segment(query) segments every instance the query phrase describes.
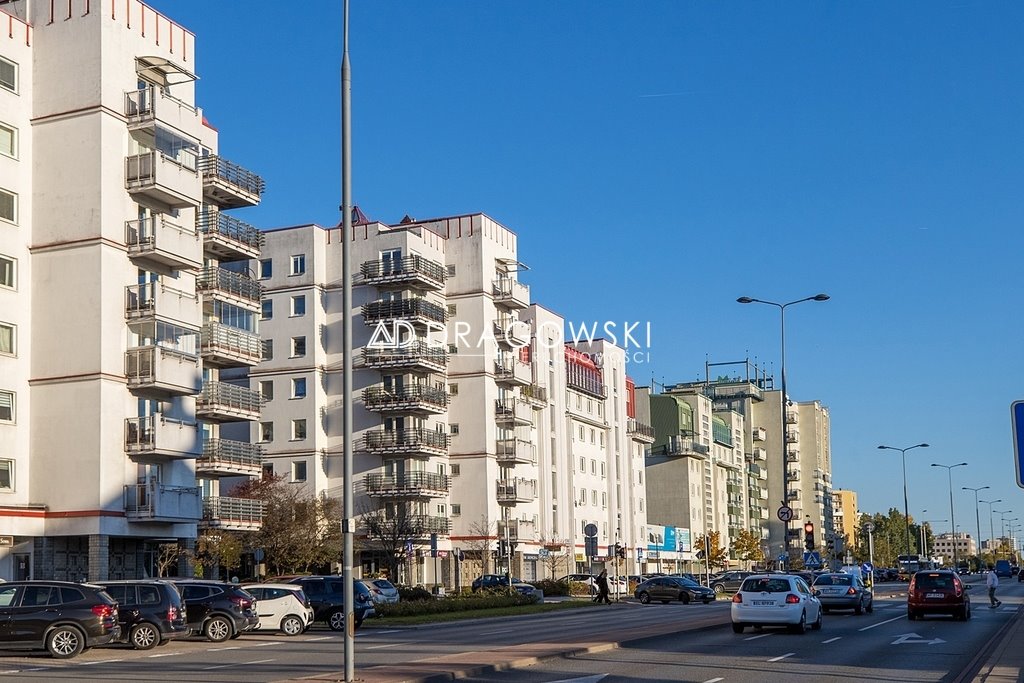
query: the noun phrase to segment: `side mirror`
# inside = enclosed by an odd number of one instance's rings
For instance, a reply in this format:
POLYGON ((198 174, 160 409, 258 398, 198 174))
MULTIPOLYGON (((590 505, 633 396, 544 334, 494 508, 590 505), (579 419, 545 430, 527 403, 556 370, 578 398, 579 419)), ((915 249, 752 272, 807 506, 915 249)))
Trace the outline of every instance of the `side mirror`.
POLYGON ((814 589, 813 588, 812 593, 816 597, 821 595, 820 590, 814 589))

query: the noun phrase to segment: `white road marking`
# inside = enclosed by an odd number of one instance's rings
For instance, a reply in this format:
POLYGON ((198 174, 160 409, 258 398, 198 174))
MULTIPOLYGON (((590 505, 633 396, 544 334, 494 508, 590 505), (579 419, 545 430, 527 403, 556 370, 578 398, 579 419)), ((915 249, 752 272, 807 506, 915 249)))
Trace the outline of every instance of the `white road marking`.
POLYGON ((220 665, 205 667, 201 670, 212 670, 231 667, 234 666, 238 666, 238 664, 226 664, 224 665, 220 665))
POLYGON ((371 649, 378 649, 395 647, 398 646, 411 644, 403 642, 404 643, 399 643, 381 645, 371 646, 364 648, 368 650, 371 649))
POLYGON ((748 641, 766 637, 773 635, 773 633, 766 633, 758 635, 757 635, 746 638, 744 640, 748 641))
POLYGON ((206 651, 210 652, 219 651, 237 650, 242 649, 240 646, 229 646, 231 647, 215 648, 210 648, 206 651))
POLYGON ((399 629, 394 629, 392 630, 378 631, 373 634, 375 635, 388 634, 401 632, 403 630, 399 629))
POLYGON ((174 652, 170 653, 153 654, 148 656, 150 658, 157 658, 173 656, 178 656, 185 653, 179 652, 174 652))
POLYGON ((722 677, 717 677, 712 679, 707 679, 709 680, 702 682, 705 683, 717 683, 725 679, 722 677))
POLYGON ((552 683, 597 683, 609 674, 600 674, 598 675, 568 679, 563 679, 551 682, 552 683))
POLYGON ((505 630, 500 630, 487 632, 483 632, 477 635, 488 635, 505 633, 512 632, 518 629, 503 629, 505 630))
POLYGON ((893 621, 899 620, 904 618, 904 614, 899 616, 883 621, 858 629, 858 630, 862 632, 893 621))
POLYGON ((333 639, 333 636, 323 636, 325 637, 310 638, 305 641, 306 642, 311 642, 327 640, 333 639))
POLYGON ((277 661, 273 658, 269 658, 271 659, 255 660, 248 662, 244 663, 246 664, 254 664, 265 663, 275 661, 277 661))
POLYGON ((784 655, 766 660, 769 662, 776 662, 794 655, 796 653, 792 652, 784 655))
POLYGON ((835 637, 821 642, 824 644, 832 643, 841 639, 841 637, 835 637))
POLYGON ((264 642, 266 643, 261 643, 253 644, 246 647, 256 647, 271 646, 283 644, 280 642, 264 642))

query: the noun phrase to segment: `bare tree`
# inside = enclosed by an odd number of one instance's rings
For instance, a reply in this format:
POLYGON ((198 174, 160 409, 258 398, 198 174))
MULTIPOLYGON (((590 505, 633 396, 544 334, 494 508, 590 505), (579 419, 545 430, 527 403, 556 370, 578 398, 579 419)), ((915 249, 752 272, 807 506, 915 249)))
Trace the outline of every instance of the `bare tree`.
POLYGON ((468 528, 470 540, 463 542, 464 552, 480 564, 480 574, 490 574, 491 562, 492 539, 497 536, 497 522, 489 522, 486 516, 481 515, 480 519, 470 524, 468 528))
POLYGON ((547 540, 542 537, 540 544, 547 550, 548 554, 544 559, 544 565, 546 566, 548 575, 552 580, 556 580, 562 575, 568 575, 568 555, 565 551, 565 547, 560 540, 547 540), (559 569, 560 564, 564 565, 564 570, 559 569))
POLYGON ((405 561, 407 542, 421 537, 428 532, 421 516, 410 514, 407 505, 400 504, 391 509, 381 508, 373 509, 365 508, 361 515, 361 521, 366 530, 366 549, 375 550, 382 554, 392 580, 397 580, 399 567, 405 561))
POLYGON ((156 550, 154 560, 156 572, 158 577, 166 577, 170 575, 170 570, 177 567, 181 558, 190 554, 188 550, 180 546, 176 543, 165 543, 159 545, 156 550))

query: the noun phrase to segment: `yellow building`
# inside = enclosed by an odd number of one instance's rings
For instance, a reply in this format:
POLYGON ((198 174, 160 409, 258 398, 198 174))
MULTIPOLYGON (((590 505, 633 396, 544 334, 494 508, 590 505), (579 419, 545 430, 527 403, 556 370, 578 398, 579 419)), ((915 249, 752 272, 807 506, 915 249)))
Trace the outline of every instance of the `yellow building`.
POLYGON ((833 492, 833 517, 835 533, 842 535, 846 535, 851 545, 855 545, 857 541, 857 529, 858 513, 857 496, 856 492, 851 490, 838 489, 833 492))

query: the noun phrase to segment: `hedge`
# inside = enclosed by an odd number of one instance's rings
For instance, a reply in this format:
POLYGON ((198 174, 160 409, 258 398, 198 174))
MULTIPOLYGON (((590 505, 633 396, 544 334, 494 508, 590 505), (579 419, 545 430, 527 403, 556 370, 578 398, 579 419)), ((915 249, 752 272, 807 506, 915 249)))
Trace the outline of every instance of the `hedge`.
POLYGON ((533 604, 537 601, 533 595, 524 595, 516 592, 480 591, 473 594, 427 600, 404 601, 396 603, 375 605, 376 613, 382 617, 395 616, 411 616, 518 606, 533 604))

